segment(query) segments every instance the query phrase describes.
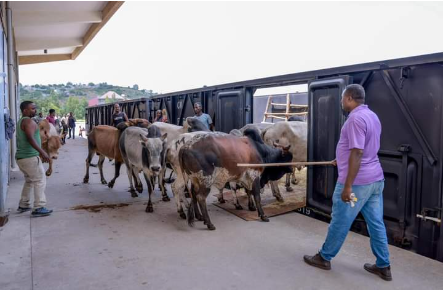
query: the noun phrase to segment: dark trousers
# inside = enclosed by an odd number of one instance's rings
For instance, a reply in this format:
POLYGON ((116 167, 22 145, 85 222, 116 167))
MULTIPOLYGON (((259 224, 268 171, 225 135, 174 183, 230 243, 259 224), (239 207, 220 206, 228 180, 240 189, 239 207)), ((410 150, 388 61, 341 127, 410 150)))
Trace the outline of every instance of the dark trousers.
POLYGON ((71 130, 72 132, 72 136, 74 140, 75 138, 75 127, 70 127, 69 130, 69 137, 67 138, 71 138, 71 130))

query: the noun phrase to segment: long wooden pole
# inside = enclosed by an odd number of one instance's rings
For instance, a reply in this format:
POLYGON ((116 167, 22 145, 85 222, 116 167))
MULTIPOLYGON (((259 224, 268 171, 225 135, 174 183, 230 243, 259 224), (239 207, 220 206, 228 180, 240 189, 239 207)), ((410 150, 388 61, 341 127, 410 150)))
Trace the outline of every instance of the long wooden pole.
POLYGON ((323 162, 301 162, 281 163, 276 163, 256 164, 248 164, 240 163, 236 165, 239 167, 266 167, 285 166, 308 166, 327 165, 331 165, 336 166, 336 161, 327 161, 323 162))

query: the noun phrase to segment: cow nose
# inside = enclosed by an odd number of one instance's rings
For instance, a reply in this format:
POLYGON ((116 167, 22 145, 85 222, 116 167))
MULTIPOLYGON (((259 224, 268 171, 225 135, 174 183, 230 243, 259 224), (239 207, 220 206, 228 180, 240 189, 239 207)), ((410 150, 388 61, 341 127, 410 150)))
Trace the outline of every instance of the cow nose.
POLYGON ((151 169, 153 171, 158 172, 160 169, 160 167, 156 166, 152 166, 151 169))
POLYGON ((54 156, 51 158, 56 160, 58 157, 56 156, 54 156))

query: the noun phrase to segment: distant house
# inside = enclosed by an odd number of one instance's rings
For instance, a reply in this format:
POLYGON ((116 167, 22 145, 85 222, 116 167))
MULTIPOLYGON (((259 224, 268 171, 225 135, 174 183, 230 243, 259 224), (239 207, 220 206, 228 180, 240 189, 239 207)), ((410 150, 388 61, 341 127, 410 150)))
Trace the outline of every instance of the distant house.
POLYGON ((98 98, 100 97, 96 97, 94 98, 89 100, 88 103, 89 108, 90 106, 94 106, 98 105, 98 98))

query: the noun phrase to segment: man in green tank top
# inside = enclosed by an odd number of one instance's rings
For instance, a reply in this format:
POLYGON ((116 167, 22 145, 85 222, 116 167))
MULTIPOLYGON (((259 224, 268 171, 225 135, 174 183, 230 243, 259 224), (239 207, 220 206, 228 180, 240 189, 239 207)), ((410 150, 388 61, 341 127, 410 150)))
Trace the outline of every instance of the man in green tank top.
POLYGON ((34 206, 31 214, 34 216, 45 216, 50 215, 53 211, 46 208, 46 199, 45 194, 46 180, 45 171, 42 164, 44 162, 49 162, 49 156, 41 147, 40 131, 38 125, 32 119, 36 114, 36 105, 30 101, 23 101, 20 106, 22 116, 18 122, 17 127, 17 148, 16 157, 17 163, 25 178, 25 183, 22 190, 21 198, 19 203, 18 212, 25 212, 31 210, 30 198, 32 190, 34 191, 34 206))

